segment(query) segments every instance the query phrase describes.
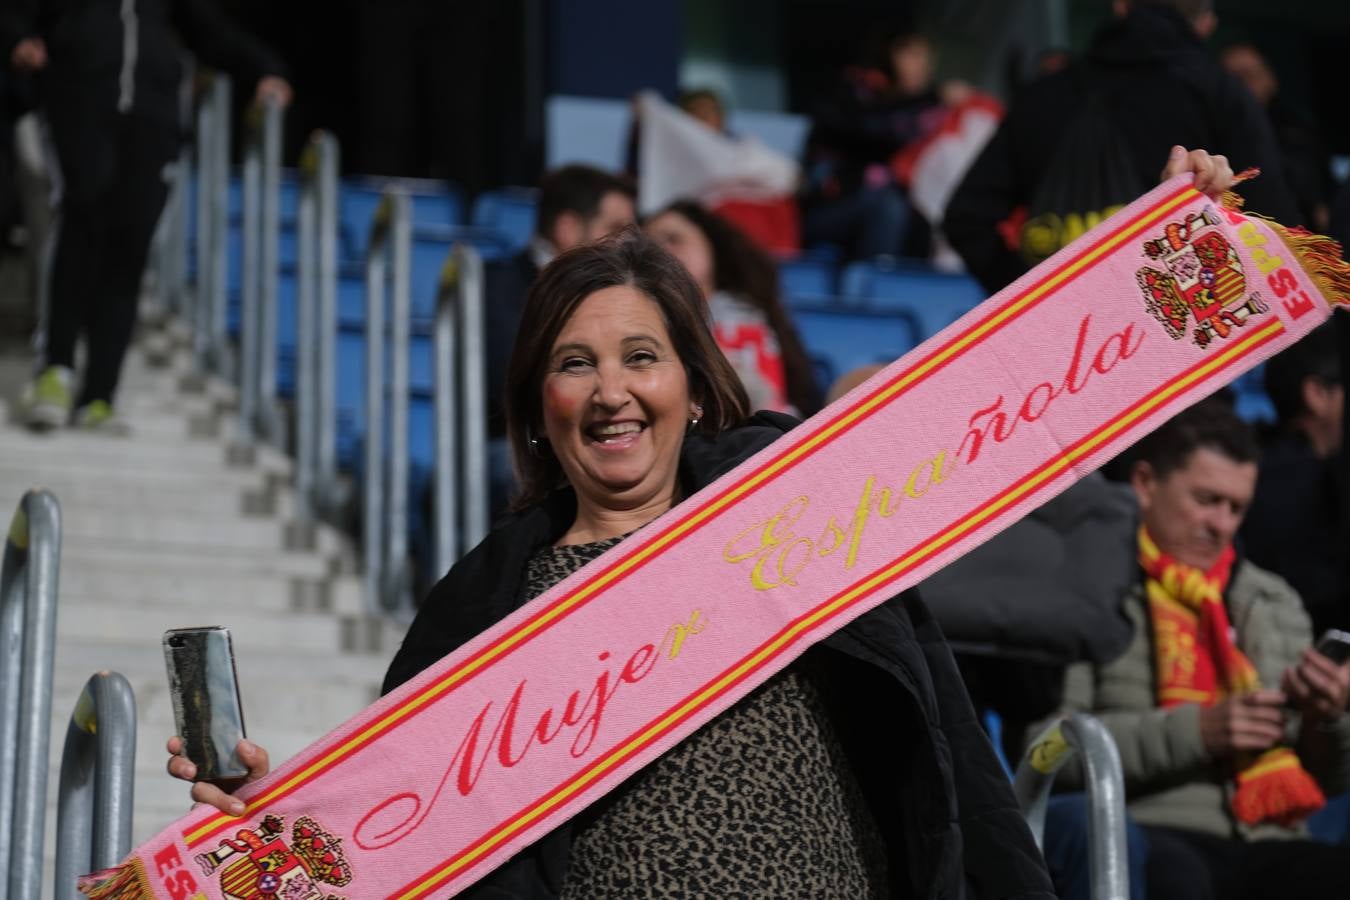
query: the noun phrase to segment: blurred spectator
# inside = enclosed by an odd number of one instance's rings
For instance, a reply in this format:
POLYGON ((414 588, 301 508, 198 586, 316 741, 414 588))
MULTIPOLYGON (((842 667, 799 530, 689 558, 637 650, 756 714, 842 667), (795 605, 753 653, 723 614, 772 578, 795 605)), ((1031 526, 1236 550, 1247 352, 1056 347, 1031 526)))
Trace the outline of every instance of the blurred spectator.
POLYGON ((722 98, 713 90, 706 87, 682 91, 677 104, 682 110, 694 118, 702 122, 715 132, 732 136, 726 129, 726 114, 722 98))
POLYGON ((1284 176, 1298 203, 1302 222, 1318 232, 1325 232, 1329 223, 1329 204, 1335 190, 1328 153, 1316 123, 1289 104, 1280 92, 1278 79, 1259 50, 1251 43, 1236 43, 1225 48, 1219 57, 1223 67, 1245 85, 1269 117, 1280 152, 1284 176))
POLYGON ((39 97, 55 152, 60 200, 49 287, 44 369, 25 394, 28 422, 36 428, 64 426, 73 412, 78 426, 106 430, 121 429, 113 404, 121 366, 135 323, 139 290, 150 243, 168 192, 166 169, 177 156, 181 128, 178 98, 182 77, 175 30, 204 62, 230 71, 241 83, 255 87, 255 97, 290 102, 291 90, 280 61, 223 17, 209 0, 176 0, 172 2, 72 3, 55 0, 8 4, 0 12, 0 48, 16 71, 40 72, 39 97), (83 334, 89 354, 77 403, 73 401, 75 346, 83 334))
POLYGON ((677 201, 647 220, 644 228, 659 244, 676 256, 691 274, 707 300, 717 343, 732 365, 749 395, 751 408, 791 412, 808 417, 821 407, 821 398, 807 354, 781 298, 776 264, 736 227, 692 201, 677 201))
POLYGON ((1341 849, 1308 841, 1301 822, 1324 803, 1322 791, 1342 790, 1350 773, 1350 718, 1344 715, 1350 687, 1350 663, 1337 665, 1310 648, 1312 633, 1299 597, 1283 580, 1234 555, 1232 541, 1255 490, 1257 445, 1249 427, 1221 403, 1203 402, 1178 415, 1140 442, 1131 481, 1143 520, 1135 546, 1139 563, 1137 581, 1123 597, 1123 610, 1135 626, 1127 651, 1108 663, 1070 666, 1065 682, 1066 706, 1096 715, 1112 734, 1121 755, 1129 811, 1149 837, 1148 896, 1153 900, 1176 898, 1318 898, 1350 895, 1350 872, 1341 849))
POLYGON ((1241 531, 1250 560, 1285 577, 1299 592, 1318 635, 1328 628, 1350 629, 1350 588, 1345 579, 1346 535, 1342 529, 1342 481, 1344 477, 1342 442, 1344 395, 1340 356, 1333 323, 1326 324, 1265 364, 1265 388, 1276 409, 1278 424, 1263 448, 1261 470, 1252 507, 1241 531))
POLYGON ((736 224, 767 251, 792 254, 800 249, 800 232, 795 199, 800 172, 797 163, 751 136, 735 136, 725 130, 722 104, 715 93, 706 90, 685 94, 682 100, 699 115, 671 106, 653 92, 640 93, 633 104, 639 178, 639 213, 649 215, 678 199, 694 199, 736 224))
POLYGON ((913 213, 891 165, 897 153, 937 129, 947 113, 943 102, 955 106, 969 94, 969 87, 955 82, 944 84, 941 91, 934 84, 931 46, 925 36, 903 32, 888 42, 886 60, 877 68, 849 68, 836 94, 817 108, 806 144, 801 199, 804 244, 829 243, 842 245, 850 256, 864 258, 903 252, 913 213))
POLYGON ((1268 120, 1249 93, 1210 58, 1202 42, 1216 26, 1211 0, 1114 0, 1115 18, 1096 35, 1084 59, 1027 87, 1015 99, 1005 119, 948 204, 944 232, 971 271, 992 294, 1155 183, 1159 164, 1173 146, 1202 147, 1227 156, 1235 172, 1256 165, 1264 174, 1241 187, 1249 208, 1291 225, 1302 220, 1282 176, 1278 150, 1268 120))
POLYGON ((634 191, 629 181, 605 171, 584 165, 568 165, 545 174, 540 183, 539 204, 534 236, 526 249, 507 259, 489 261, 484 267, 491 486, 491 504, 494 515, 505 509, 514 483, 506 437, 505 406, 503 396, 506 371, 527 294, 539 271, 559 254, 615 232, 635 222, 634 191))

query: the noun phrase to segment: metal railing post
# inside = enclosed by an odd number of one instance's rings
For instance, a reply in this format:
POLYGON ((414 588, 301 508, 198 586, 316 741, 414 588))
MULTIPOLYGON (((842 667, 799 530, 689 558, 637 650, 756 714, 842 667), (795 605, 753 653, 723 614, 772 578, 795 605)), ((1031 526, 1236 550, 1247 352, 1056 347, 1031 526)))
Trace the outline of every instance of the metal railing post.
POLYGON ((215 141, 214 134, 213 94, 208 93, 197 108, 196 115, 195 171, 196 187, 196 246, 195 251, 196 261, 191 322, 193 326, 193 345, 199 368, 204 370, 209 367, 210 349, 210 298, 213 270, 211 259, 214 245, 212 234, 213 223, 212 210, 215 141))
POLYGON ((162 310, 166 313, 181 313, 183 284, 185 268, 186 180, 190 169, 186 151, 182 150, 171 168, 172 175, 169 192, 163 209, 154 244, 155 290, 162 310))
POLYGON ((317 250, 316 187, 317 151, 312 140, 301 158, 301 175, 297 214, 297 321, 295 397, 296 423, 296 462, 295 467, 296 515, 298 522, 312 521, 315 491, 317 402, 316 341, 319 337, 316 331, 317 250))
POLYGON ((439 573, 446 572, 452 563, 487 534, 490 513, 486 421, 486 377, 482 259, 476 248, 466 244, 456 244, 449 253, 439 289, 435 330, 435 384, 436 486, 434 519, 435 535, 435 564, 439 573))
POLYGON ((474 247, 464 246, 459 308, 460 316, 458 359, 461 367, 462 403, 463 417, 460 431, 464 437, 463 472, 465 511, 463 551, 467 551, 481 541, 488 532, 490 513, 487 419, 487 392, 483 268, 481 256, 474 247))
POLYGON ((317 279, 317 324, 319 335, 316 345, 317 395, 316 480, 321 492, 322 507, 326 512, 330 507, 329 498, 336 485, 336 363, 339 215, 338 198, 339 146, 335 137, 327 132, 318 132, 314 141, 317 157, 317 188, 316 205, 318 240, 317 279))
POLYGON ((435 471, 434 518, 435 577, 441 577, 459 557, 458 503, 460 468, 458 458, 458 380, 456 376, 457 312, 464 270, 461 245, 455 245, 448 256, 439 282, 433 348, 434 359, 435 471))
POLYGON ((52 493, 35 489, 24 494, 13 516, 0 567, 0 866, 5 874, 0 883, 0 897, 21 900, 40 895, 46 792, 61 528, 59 507, 52 493))
POLYGON ((81 896, 76 887, 79 877, 120 863, 131 849, 136 731, 136 711, 133 691, 125 678, 117 672, 101 672, 91 676, 79 696, 67 730, 60 769, 54 895, 57 900, 76 900, 81 896))
POLYGON ((385 606, 387 610, 402 612, 407 605, 410 583, 407 562, 408 531, 409 435, 409 376, 411 261, 411 203, 406 193, 392 193, 390 241, 391 272, 390 299, 390 415, 389 470, 386 505, 385 606))
POLYGON ((212 77, 210 101, 213 115, 211 162, 208 195, 210 224, 209 233, 209 301, 206 319, 210 367, 228 380, 234 377, 234 360, 229 350, 227 321, 228 285, 228 202, 232 96, 231 82, 227 76, 217 73, 212 77))
POLYGON ((1082 760, 1088 808, 1088 833, 1091 893, 1092 900, 1126 900, 1129 896, 1128 858, 1126 840, 1124 783, 1119 756, 1114 740, 1100 721, 1089 715, 1075 714, 1066 717, 1048 728, 1032 742, 1014 776, 1014 792, 1038 845, 1042 847, 1047 807, 1055 776, 1065 764, 1076 756, 1082 760))
MULTIPOLYGON (((262 195, 262 152, 257 137, 258 127, 251 125, 245 146, 242 167, 241 282, 240 307, 240 351, 238 355, 238 441, 248 444, 257 434, 260 385, 260 358, 261 328, 259 261, 262 195)), ((258 114, 256 108, 250 115, 258 114)))
POLYGON ((276 406, 278 338, 277 307, 280 213, 280 187, 283 111, 280 101, 270 96, 263 105, 261 115, 261 194, 259 242, 258 335, 259 342, 257 411, 259 416, 258 430, 264 439, 277 446, 285 447, 285 438, 283 420, 276 406))
POLYGON ((368 610, 377 614, 383 610, 384 558, 383 526, 384 476, 384 361, 386 272, 386 245, 388 238, 391 201, 387 196, 375 215, 365 263, 366 289, 365 408, 364 469, 362 531, 366 597, 368 610))

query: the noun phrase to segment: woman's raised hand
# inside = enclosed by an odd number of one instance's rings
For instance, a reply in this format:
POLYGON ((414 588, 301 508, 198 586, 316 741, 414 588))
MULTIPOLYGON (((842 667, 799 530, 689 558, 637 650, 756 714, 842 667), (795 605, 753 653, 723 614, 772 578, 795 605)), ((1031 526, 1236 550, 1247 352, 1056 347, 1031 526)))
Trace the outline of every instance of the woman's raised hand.
MULTIPOLYGON (((242 815, 245 810, 245 803, 230 792, 245 784, 258 780, 270 771, 268 753, 261 747, 246 740, 241 740, 236 747, 237 756, 250 769, 247 776, 217 783, 195 782, 191 790, 191 796, 194 801, 207 804, 227 814, 242 815)), ((166 748, 170 756, 167 765, 167 771, 171 776, 186 781, 193 781, 197 773, 196 766, 182 754, 183 745, 181 738, 175 735, 168 740, 166 748)))
POLYGON ((1160 180, 1165 181, 1177 175, 1189 172, 1195 173, 1194 187, 1215 201, 1219 200, 1222 194, 1238 182, 1226 156, 1220 155, 1212 155, 1202 149, 1188 150, 1178 144, 1172 148, 1160 180))

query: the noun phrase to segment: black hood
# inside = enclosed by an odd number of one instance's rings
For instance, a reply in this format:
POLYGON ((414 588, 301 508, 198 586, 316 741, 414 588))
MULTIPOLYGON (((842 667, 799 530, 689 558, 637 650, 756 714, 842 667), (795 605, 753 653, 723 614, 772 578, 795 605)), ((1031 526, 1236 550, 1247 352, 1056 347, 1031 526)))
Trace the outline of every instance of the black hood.
POLYGON ((1088 61, 1106 68, 1156 65, 1175 58, 1179 52, 1204 52, 1204 45, 1191 23, 1180 13, 1172 7, 1160 4, 1140 4, 1134 5, 1126 16, 1117 18, 1097 33, 1087 54, 1088 61))

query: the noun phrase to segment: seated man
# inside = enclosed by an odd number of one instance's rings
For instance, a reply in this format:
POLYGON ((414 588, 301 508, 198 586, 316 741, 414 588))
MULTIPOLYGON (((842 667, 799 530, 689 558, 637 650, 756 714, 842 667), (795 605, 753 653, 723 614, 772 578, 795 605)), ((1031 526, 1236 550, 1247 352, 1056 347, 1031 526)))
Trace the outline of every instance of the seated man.
POLYGON ((1139 443, 1131 481, 1143 519, 1137 538, 1139 576, 1122 603, 1136 630, 1127 651, 1109 663, 1071 666, 1066 677, 1066 705, 1098 716, 1116 740, 1123 766, 1129 813, 1144 828, 1149 840, 1148 895, 1152 899, 1350 897, 1350 869, 1343 850, 1307 841, 1301 820, 1324 804, 1323 794, 1343 790, 1350 775, 1350 717, 1343 715, 1350 690, 1350 664, 1338 666, 1310 648, 1312 632, 1298 596, 1283 580, 1235 556, 1232 541, 1252 497, 1257 477, 1257 448, 1251 430, 1225 406, 1211 401, 1186 410, 1139 443))
POLYGON ((587 244, 617 231, 635 221, 634 189, 627 181, 606 171, 583 165, 567 165, 546 174, 541 181, 535 233, 529 246, 516 256, 484 265, 484 282, 491 479, 491 506, 494 517, 504 510, 514 483, 506 442, 504 380, 526 295, 540 269, 562 252, 587 244))

